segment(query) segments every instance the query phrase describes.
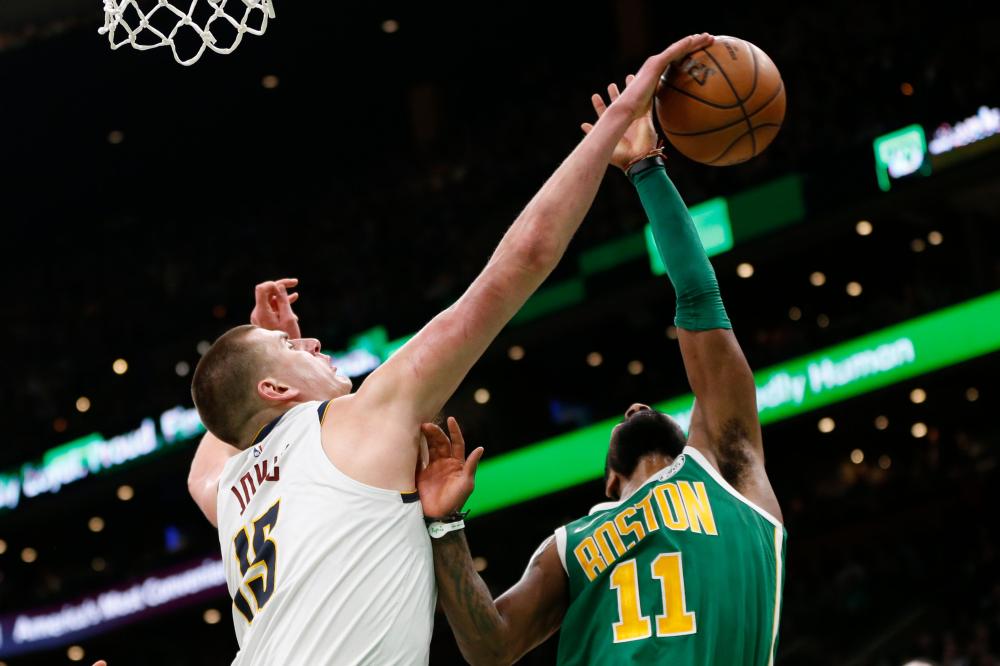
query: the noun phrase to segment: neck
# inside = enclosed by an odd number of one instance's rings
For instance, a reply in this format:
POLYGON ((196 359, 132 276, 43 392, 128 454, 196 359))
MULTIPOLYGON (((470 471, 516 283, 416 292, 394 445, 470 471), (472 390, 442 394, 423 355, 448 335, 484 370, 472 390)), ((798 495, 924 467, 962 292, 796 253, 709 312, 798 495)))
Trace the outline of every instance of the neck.
POLYGON ((240 442, 242 445, 240 450, 245 450, 251 447, 255 438, 268 424, 288 411, 299 403, 289 402, 283 402, 278 405, 265 408, 255 414, 252 418, 248 420, 247 424, 241 435, 240 442))
POLYGON ((652 475, 671 464, 675 458, 657 453, 646 455, 640 460, 632 474, 622 488, 620 498, 627 498, 637 491, 652 475))

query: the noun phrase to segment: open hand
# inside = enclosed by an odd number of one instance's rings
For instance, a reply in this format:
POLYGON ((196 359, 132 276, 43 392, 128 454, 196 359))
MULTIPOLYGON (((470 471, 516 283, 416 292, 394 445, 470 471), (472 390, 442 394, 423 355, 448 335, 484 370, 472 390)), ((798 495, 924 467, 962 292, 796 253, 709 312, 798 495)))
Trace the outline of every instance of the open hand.
POLYGON ((670 63, 681 60, 689 54, 712 45, 715 38, 707 32, 688 36, 674 43, 663 51, 648 58, 632 79, 628 81, 625 90, 613 100, 609 108, 616 107, 623 108, 633 120, 640 118, 648 114, 652 104, 652 99, 661 77, 670 63))
MULTIPOLYGON (((646 113, 633 120, 614 150, 610 162, 624 171, 631 162, 644 156, 657 147, 658 137, 652 119, 651 104, 646 113)), ((608 105, 600 94, 594 93, 591 98, 592 103, 598 119, 604 114, 608 105)), ((608 87, 609 102, 613 104, 621 95, 617 84, 611 83, 608 87)), ((581 127, 586 135, 594 128, 592 123, 583 123, 581 127)), ((630 86, 636 77, 630 74, 625 79, 626 86, 630 86)))
POLYGON ((438 425, 427 423, 420 428, 428 443, 429 463, 417 472, 417 487, 425 516, 432 518, 444 517, 460 510, 474 490, 476 469, 484 451, 483 447, 476 448, 466 459, 464 438, 456 420, 449 416, 448 425, 450 437, 438 425))
POLYGON ((298 280, 294 278, 286 278, 273 281, 263 282, 255 286, 255 306, 251 314, 251 323, 262 328, 269 330, 284 331, 291 339, 298 339, 302 337, 298 322, 298 318, 292 310, 291 306, 299 297, 298 293, 288 293, 288 289, 297 286, 298 280))

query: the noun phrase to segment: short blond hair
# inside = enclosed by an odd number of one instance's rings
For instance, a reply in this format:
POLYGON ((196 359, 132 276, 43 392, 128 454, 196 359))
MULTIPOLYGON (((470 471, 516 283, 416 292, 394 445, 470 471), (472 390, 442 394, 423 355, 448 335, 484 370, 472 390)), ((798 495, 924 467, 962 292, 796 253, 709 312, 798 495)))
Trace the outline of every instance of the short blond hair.
POLYGON ((191 391, 193 400, 201 421, 210 432, 221 440, 242 449, 248 446, 250 442, 241 442, 242 434, 258 408, 256 384, 266 371, 266 361, 259 345, 252 344, 248 338, 250 333, 258 327, 251 325, 243 325, 231 329, 219 337, 198 363, 193 376, 191 391))

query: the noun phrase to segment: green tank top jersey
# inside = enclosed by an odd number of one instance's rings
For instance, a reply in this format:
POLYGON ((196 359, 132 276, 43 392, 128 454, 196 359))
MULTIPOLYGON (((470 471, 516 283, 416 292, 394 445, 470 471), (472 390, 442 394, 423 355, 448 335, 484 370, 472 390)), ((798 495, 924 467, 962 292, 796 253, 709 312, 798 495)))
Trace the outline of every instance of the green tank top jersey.
POLYGON ((556 530, 558 552, 569 579, 570 602, 561 627, 557 664, 568 666, 586 665, 659 664, 674 666, 772 666, 775 654, 782 597, 786 532, 780 522, 735 491, 697 450, 689 445, 677 459, 624 501, 597 505, 589 515, 556 530))

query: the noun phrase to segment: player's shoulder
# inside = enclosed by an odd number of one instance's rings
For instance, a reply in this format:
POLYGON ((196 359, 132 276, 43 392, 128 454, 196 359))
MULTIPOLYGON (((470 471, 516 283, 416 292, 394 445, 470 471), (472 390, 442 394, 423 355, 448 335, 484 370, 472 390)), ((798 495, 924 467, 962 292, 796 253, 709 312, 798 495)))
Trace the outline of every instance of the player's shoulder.
POLYGON ((224 479, 228 474, 243 467, 250 461, 266 456, 276 448, 287 448, 290 443, 286 441, 290 432, 314 423, 321 424, 327 410, 329 401, 308 401, 294 406, 262 427, 254 436, 250 446, 227 460, 222 473, 224 479))
POLYGON ((684 450, 684 455, 696 464, 696 469, 701 470, 701 474, 705 480, 710 480, 713 487, 723 496, 728 496, 737 506, 741 505, 751 510, 768 522, 777 527, 782 525, 780 509, 768 482, 767 489, 771 495, 769 499, 765 494, 764 499, 753 494, 749 494, 731 484, 721 470, 707 458, 703 452, 689 445, 684 450))

